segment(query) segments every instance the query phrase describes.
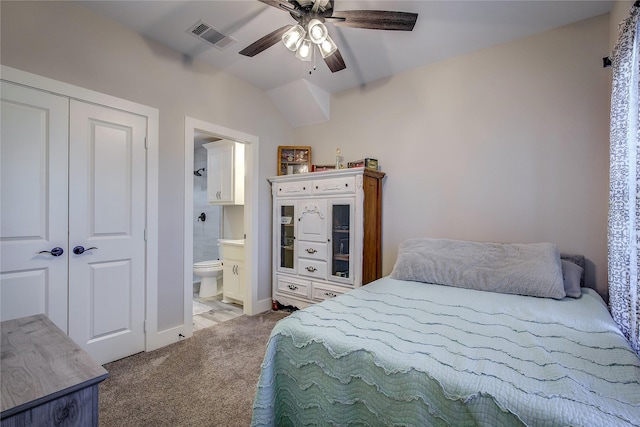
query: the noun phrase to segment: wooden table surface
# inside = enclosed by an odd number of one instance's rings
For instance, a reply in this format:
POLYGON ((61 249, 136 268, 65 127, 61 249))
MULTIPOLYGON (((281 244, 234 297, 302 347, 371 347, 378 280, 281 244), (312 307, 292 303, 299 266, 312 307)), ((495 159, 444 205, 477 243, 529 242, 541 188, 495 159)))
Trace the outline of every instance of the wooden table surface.
POLYGON ((1 389, 1 402, 0 411, 3 418, 39 405, 67 394, 100 382, 107 378, 108 372, 94 361, 91 357, 45 316, 41 314, 0 322, 1 336, 1 356, 0 367, 1 389))

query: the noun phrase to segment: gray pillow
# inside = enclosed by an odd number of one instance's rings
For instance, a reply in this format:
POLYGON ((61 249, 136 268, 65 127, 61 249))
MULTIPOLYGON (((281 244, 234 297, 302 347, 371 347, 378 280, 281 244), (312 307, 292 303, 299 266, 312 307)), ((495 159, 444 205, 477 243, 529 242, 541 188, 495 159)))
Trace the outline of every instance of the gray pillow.
POLYGON ((400 245, 398 257, 390 277, 396 279, 438 284, 487 291, 560 299, 565 297, 565 293, 559 252, 556 245, 549 243, 515 244, 483 243, 453 240, 424 238, 407 240, 400 245))
POLYGON ((583 268, 572 262, 561 259, 564 287, 566 296, 574 298, 579 298, 581 294, 580 284, 583 271, 583 268))

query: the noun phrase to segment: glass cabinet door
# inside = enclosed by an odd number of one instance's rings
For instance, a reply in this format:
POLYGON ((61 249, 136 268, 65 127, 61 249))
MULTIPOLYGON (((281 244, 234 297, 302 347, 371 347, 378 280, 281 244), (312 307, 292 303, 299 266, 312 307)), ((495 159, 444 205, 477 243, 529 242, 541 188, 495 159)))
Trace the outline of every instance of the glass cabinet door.
POLYGON ((329 209, 331 221, 331 232, 330 249, 331 253, 330 260, 330 274, 331 280, 346 283, 353 283, 353 271, 354 237, 354 207, 353 200, 347 199, 337 199, 330 202, 329 209))
POLYGON ((295 234, 295 205, 292 201, 291 203, 282 203, 278 205, 279 225, 279 237, 278 270, 283 271, 290 271, 294 270, 295 234))

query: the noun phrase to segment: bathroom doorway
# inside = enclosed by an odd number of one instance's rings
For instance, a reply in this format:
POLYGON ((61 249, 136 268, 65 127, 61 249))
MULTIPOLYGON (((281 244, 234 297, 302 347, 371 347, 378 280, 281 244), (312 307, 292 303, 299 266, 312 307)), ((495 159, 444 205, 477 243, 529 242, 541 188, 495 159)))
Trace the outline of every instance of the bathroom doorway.
MULTIPOLYGON (((224 231, 224 218, 225 208, 220 205, 212 205, 208 203, 207 178, 208 171, 207 156, 207 151, 204 144, 221 140, 221 138, 196 130, 194 137, 193 174, 193 259, 194 270, 198 265, 198 271, 194 271, 193 278, 193 331, 200 330, 239 316, 243 314, 243 307, 230 301, 224 301, 220 292, 220 286, 222 270, 220 247, 218 241, 225 236, 224 231), (218 283, 208 287, 203 285, 204 279, 218 283), (212 275, 214 279, 205 279, 196 273, 212 275)), ((234 215, 239 211, 234 207, 227 214, 234 215)))
POLYGON ((255 136, 190 117, 185 117, 185 134, 184 143, 185 147, 184 230, 183 250, 184 254, 183 274, 184 300, 184 323, 185 337, 191 336, 193 332, 193 239, 194 217, 193 190, 194 166, 194 148, 195 134, 199 132, 212 136, 245 144, 245 183, 244 210, 248 214, 243 216, 244 240, 244 269, 245 285, 242 312, 247 315, 253 315, 269 310, 271 306, 271 297, 258 300, 257 257, 259 244, 258 219, 257 209, 253 209, 258 205, 258 195, 257 190, 259 186, 257 170, 259 147, 259 139, 255 136))

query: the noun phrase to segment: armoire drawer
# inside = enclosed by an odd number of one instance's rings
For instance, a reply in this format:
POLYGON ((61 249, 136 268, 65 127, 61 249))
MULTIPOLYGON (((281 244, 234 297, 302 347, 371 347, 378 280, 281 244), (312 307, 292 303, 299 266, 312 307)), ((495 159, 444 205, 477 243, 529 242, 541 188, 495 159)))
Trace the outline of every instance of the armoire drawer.
POLYGON ((309 195, 311 194, 311 181, 304 181, 302 182, 282 182, 277 184, 276 193, 276 197, 289 197, 309 195))
POLYGON ((324 261, 327 257, 327 244, 318 242, 298 241, 298 251, 299 257, 324 261))
POLYGON ((351 176, 352 177, 343 177, 331 179, 313 180, 312 190, 314 195, 341 194, 346 194, 355 193, 355 177, 351 176))
POLYGON ((315 283, 314 281, 313 285, 311 298, 315 301, 321 301, 333 298, 344 293, 350 289, 333 286, 325 284, 315 283))
POLYGON ((279 292, 290 294, 305 298, 309 298, 310 290, 311 286, 310 282, 294 279, 285 276, 277 275, 277 288, 279 292))
POLYGON ((304 259, 300 258, 298 261, 298 274, 322 280, 326 280, 327 274, 327 265, 326 261, 320 261, 304 259))

